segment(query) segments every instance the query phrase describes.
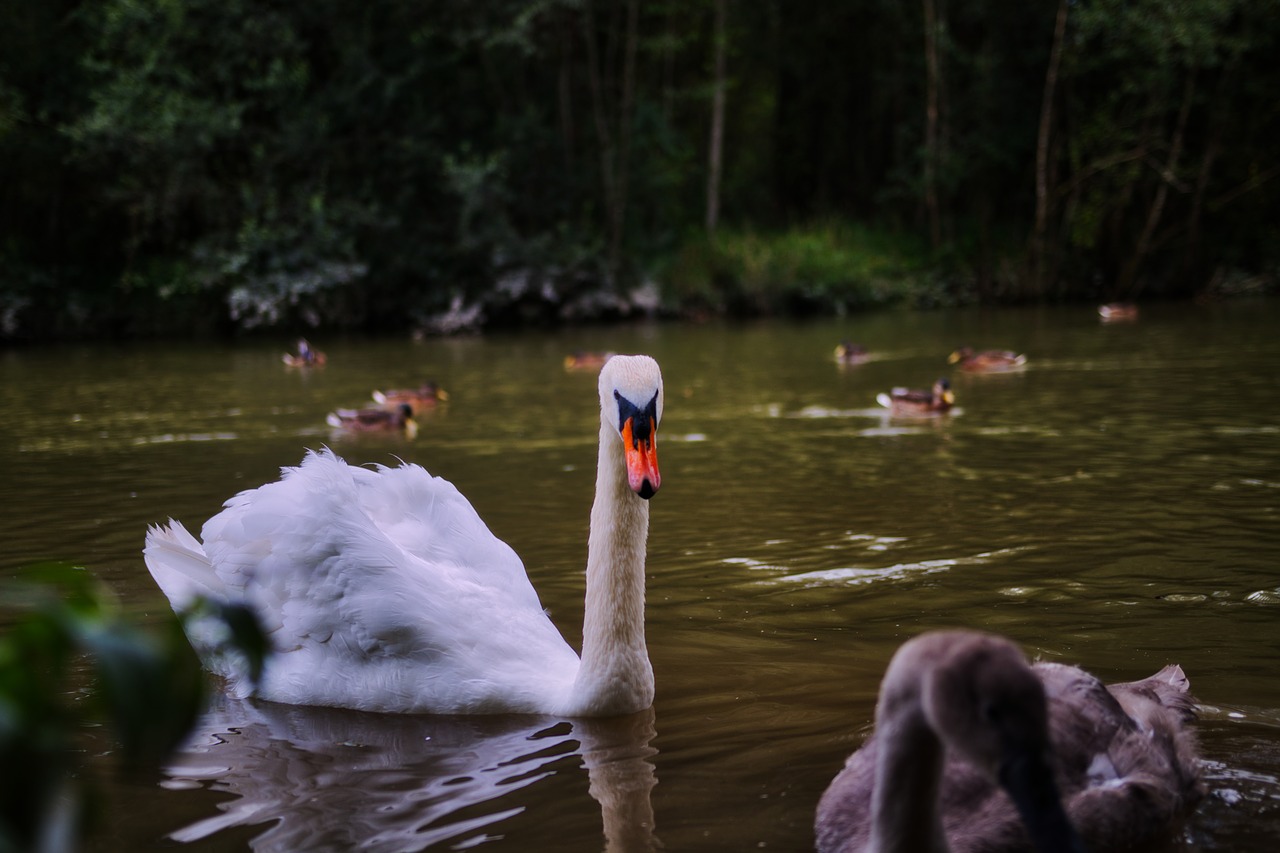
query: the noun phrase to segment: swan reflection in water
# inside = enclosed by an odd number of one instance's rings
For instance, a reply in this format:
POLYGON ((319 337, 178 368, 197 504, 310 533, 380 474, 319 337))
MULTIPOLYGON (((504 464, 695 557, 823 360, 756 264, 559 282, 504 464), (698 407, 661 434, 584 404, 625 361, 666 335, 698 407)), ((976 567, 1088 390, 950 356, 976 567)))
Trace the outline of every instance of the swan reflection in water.
POLYGON ((373 851, 417 851, 447 840, 464 847, 486 840, 486 829, 525 810, 511 794, 556 773, 566 760, 579 755, 588 773, 590 794, 600 805, 606 851, 657 850, 650 793, 656 782, 650 742, 655 734, 653 708, 623 717, 569 721, 549 716, 406 716, 240 700, 224 694, 216 698, 189 743, 168 768, 165 787, 180 789, 200 786, 237 797, 219 806, 223 812, 169 833, 178 842, 198 841, 228 828, 275 823, 249 842, 254 851, 358 849, 373 851))

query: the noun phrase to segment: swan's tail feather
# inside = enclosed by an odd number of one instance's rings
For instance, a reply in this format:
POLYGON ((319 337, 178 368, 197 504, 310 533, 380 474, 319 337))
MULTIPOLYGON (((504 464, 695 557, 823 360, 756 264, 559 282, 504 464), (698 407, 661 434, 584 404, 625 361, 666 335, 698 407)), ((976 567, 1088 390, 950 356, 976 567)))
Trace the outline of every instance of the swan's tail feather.
POLYGON ((201 544, 177 521, 171 519, 167 527, 156 525, 149 527, 144 548, 144 560, 152 576, 176 611, 187 608, 200 597, 224 604, 227 598, 225 586, 215 573, 212 565, 201 544))
POLYGON ((254 669, 244 653, 228 643, 231 632, 223 609, 230 603, 225 584, 217 575, 202 545, 177 521, 171 519, 168 526, 154 525, 149 527, 144 548, 144 560, 151 574, 170 602, 175 612, 183 616, 183 627, 192 646, 207 668, 229 680, 231 689, 240 697, 248 696, 252 689, 254 669), (213 612, 198 606, 201 601, 213 604, 213 612))

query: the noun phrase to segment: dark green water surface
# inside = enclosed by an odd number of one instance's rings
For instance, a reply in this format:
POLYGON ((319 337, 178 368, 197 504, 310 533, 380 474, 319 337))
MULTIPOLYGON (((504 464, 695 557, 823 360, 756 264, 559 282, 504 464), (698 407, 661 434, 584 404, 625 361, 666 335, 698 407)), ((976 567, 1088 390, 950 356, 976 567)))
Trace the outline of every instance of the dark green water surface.
POLYGON ((282 365, 280 343, 68 347, 0 352, 0 574, 46 558, 75 561, 99 575, 144 623, 168 608, 140 560, 145 526, 174 516, 195 530, 233 493, 265 482, 325 443, 353 463, 414 461, 455 482, 497 534, 520 553, 545 606, 572 644, 578 644, 598 413, 594 374, 566 372, 561 359, 574 348, 652 353, 664 367, 667 412, 659 434, 663 487, 652 503, 647 624, 658 694, 652 714, 591 724, 547 718, 393 717, 218 700, 168 774, 109 785, 106 818, 91 849, 274 850, 808 850, 817 797, 870 727, 877 684, 892 650, 925 628, 964 626, 1006 633, 1037 657, 1081 664, 1109 681, 1144 677, 1170 661, 1182 664, 1203 707, 1199 729, 1211 794, 1168 850, 1273 851, 1280 824, 1280 303, 1147 306, 1139 323, 1103 326, 1087 307, 883 315, 808 323, 640 326, 425 342, 318 340, 330 363, 306 373, 282 365), (951 376, 959 403, 953 415, 924 422, 888 421, 875 404, 875 393, 948 375, 947 353, 961 344, 1026 351, 1029 369, 1012 376, 951 376), (329 408, 362 404, 372 388, 409 385, 438 378, 451 400, 423 420, 419 438, 335 436, 323 421, 329 408), (840 369, 830 355, 842 337, 867 345, 872 361, 840 369))

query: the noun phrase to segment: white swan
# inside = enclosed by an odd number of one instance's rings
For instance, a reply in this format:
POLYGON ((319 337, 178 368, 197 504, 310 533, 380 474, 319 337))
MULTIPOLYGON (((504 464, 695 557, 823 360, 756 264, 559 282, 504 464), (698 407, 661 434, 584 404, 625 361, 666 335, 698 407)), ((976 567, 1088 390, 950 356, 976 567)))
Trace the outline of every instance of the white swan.
POLYGON ((660 486, 655 436, 664 406, 658 363, 646 356, 616 356, 606 363, 599 376, 601 419, 597 480, 588 548, 582 658, 575 654, 546 615, 517 555, 491 533, 456 487, 415 465, 370 469, 350 466, 327 450, 309 454, 298 468, 286 468, 280 481, 238 494, 202 530, 203 546, 177 522, 149 528, 144 553, 149 570, 176 610, 186 608, 197 596, 250 605, 259 616, 273 644, 262 679, 255 687, 238 661, 213 654, 210 638, 193 629, 191 640, 211 668, 228 678, 237 695, 256 694, 271 701, 395 712, 462 713, 544 713, 565 716, 603 716, 636 712, 651 706, 655 687, 644 636, 644 569, 650 498, 660 486))
POLYGON ((1166 834, 1203 794, 1191 735, 1185 724, 1194 714, 1182 668, 1172 665, 1141 681, 1107 686, 1077 667, 1042 662, 1030 667, 1016 646, 1004 638, 967 631, 927 633, 905 643, 893 658, 882 682, 873 737, 852 755, 821 798, 815 818, 816 847, 823 853, 910 853, 1041 851, 1130 850, 1166 834))

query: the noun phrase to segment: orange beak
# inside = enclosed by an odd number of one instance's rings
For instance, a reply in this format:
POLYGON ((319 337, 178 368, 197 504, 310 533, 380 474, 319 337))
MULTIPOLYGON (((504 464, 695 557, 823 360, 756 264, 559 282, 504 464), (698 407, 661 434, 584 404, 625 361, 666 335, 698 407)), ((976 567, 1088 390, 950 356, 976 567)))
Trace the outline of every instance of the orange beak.
POLYGON ((624 445, 627 471, 630 488, 646 501, 658 491, 661 480, 658 466, 656 446, 656 429, 651 427, 644 438, 636 439, 633 434, 633 418, 628 418, 623 425, 621 432, 624 445))

